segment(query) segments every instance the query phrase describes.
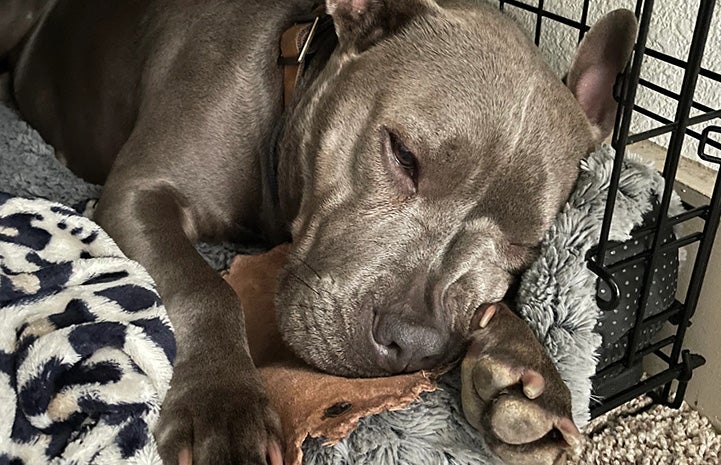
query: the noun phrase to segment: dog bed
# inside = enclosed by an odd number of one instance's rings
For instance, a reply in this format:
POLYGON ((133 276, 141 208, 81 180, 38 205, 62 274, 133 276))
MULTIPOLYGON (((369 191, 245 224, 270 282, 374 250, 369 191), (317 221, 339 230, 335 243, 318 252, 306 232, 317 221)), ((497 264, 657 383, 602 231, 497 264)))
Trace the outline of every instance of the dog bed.
MULTIPOLYGON (((613 158, 613 150, 605 147, 583 160, 577 187, 553 226, 544 237, 540 259, 524 274, 518 295, 517 307, 549 352, 572 393, 575 420, 582 427, 589 419, 589 402, 591 395, 591 378, 594 374, 602 336, 595 330, 599 315, 596 303, 596 277, 586 268, 585 255, 598 238, 613 158)), ((421 400, 402 410, 387 412, 362 419, 357 429, 347 438, 330 447, 323 446, 323 439, 309 439, 304 442, 305 464, 347 464, 358 463, 391 464, 492 464, 497 462, 485 449, 479 436, 465 421, 460 406, 458 372, 452 372, 441 380, 440 389, 422 395, 421 400)), ((23 197, 42 197, 85 209, 88 199, 97 197, 100 188, 88 185, 77 179, 56 161, 51 150, 31 128, 7 108, 0 106, 0 189, 23 197)), ((631 231, 640 224, 663 189, 663 181, 655 170, 634 156, 628 156, 625 163, 610 239, 621 242, 629 239, 631 231)), ((237 249, 200 246, 201 251, 216 269, 225 269, 237 249)), ((9 430, 0 430, 0 460, 4 450, 9 430)))

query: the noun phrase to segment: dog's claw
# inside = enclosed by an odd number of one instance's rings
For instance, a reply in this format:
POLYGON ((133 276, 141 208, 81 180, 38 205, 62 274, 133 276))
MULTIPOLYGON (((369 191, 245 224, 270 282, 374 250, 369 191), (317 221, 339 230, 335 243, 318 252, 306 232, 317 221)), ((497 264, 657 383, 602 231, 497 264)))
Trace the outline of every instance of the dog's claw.
POLYGON ((483 312, 483 314, 479 323, 479 327, 482 329, 486 328, 490 322, 493 316, 495 315, 497 308, 496 304, 492 304, 486 308, 483 312))
POLYGON ((581 438, 582 434, 578 428, 572 420, 568 418, 561 418, 556 421, 554 425, 562 435, 564 439, 568 444, 572 448, 578 448, 581 443, 581 438))
POLYGON ((521 381, 523 385, 523 391, 526 396, 527 397, 532 400, 540 396, 543 392, 545 388, 545 380, 541 374, 534 370, 528 370, 525 371, 521 378, 521 381))
POLYGON ((277 441, 271 440, 268 444, 266 462, 267 460, 267 465, 283 465, 283 459, 281 449, 277 441))
POLYGON ((181 465, 192 465, 192 454, 190 449, 186 448, 183 448, 178 455, 178 464, 181 465))

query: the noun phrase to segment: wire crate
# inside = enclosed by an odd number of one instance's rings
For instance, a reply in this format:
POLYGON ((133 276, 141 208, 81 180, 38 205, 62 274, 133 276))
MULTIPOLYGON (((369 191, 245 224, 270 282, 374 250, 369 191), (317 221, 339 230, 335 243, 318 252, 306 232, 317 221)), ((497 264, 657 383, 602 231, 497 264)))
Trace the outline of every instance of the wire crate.
MULTIPOLYGON (((596 417, 640 395, 649 394, 656 404, 663 404, 678 408, 682 403, 688 383, 694 370, 705 363, 704 357, 684 349, 684 338, 697 306, 721 213, 721 176, 716 175, 712 194, 698 205, 684 204, 686 211, 675 216, 668 216, 683 150, 694 144, 699 159, 717 170, 721 163, 720 97, 714 102, 701 102, 695 98, 700 78, 706 88, 715 88, 711 95, 721 95, 721 74, 702 65, 709 35, 714 23, 715 0, 689 0, 671 5, 654 4, 653 0, 629 0, 639 22, 639 30, 633 57, 613 89, 619 105, 611 144, 616 154, 599 244, 591 250, 587 258, 589 268, 599 277, 597 303, 603 312, 612 312, 622 300, 623 283, 619 283, 618 272, 632 266, 640 270, 635 316, 620 359, 598 371, 596 378, 618 378, 601 398, 592 401, 591 414, 596 417), (622 259, 611 259, 616 245, 608 239, 623 161, 629 145, 664 136, 665 156, 662 174, 665 180, 665 191, 645 225, 634 231, 632 241, 644 244, 622 259), (654 9, 660 5, 669 8, 696 8, 691 41, 682 59, 649 45, 649 35, 654 19, 654 9), (676 295, 676 275, 670 298, 660 301, 652 297, 660 267, 678 268, 678 249, 686 250, 692 245, 698 249, 694 256, 688 258, 693 270, 684 296, 676 295), (669 102, 667 113, 642 105, 637 98, 640 92, 654 92, 669 102), (642 361, 653 357, 662 368, 641 381, 642 361), (649 63, 669 71, 654 77, 645 76, 642 72, 649 63), (673 333, 662 337, 648 338, 662 326, 670 323, 673 333), (673 233, 678 226, 694 224, 692 233, 678 237, 673 233), (640 116, 648 122, 646 129, 632 131, 632 121, 640 116), (679 83, 664 82, 664 77, 676 73, 681 78, 679 83), (629 382, 627 373, 634 373, 629 382)), ((554 42, 571 40, 575 46, 589 29, 591 8, 602 6, 589 0, 573 2, 575 14, 565 14, 558 1, 536 0, 495 0, 500 9, 523 20, 537 45, 543 50, 549 34, 554 42)))

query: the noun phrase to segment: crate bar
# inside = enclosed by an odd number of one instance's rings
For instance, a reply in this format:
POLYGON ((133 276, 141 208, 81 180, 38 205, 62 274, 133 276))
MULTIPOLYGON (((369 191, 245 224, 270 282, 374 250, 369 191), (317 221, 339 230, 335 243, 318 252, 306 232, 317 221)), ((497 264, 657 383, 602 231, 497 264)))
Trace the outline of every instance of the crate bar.
MULTIPOLYGON (((640 33, 637 38, 637 42, 634 47, 634 54, 633 69, 631 64, 627 65, 623 73, 617 77, 613 87, 613 98, 617 102, 618 106, 614 122, 611 145, 616 149, 616 156, 618 156, 618 140, 622 125, 626 119, 632 118, 632 112, 627 115, 624 106, 628 104, 633 105, 635 102, 635 96, 636 90, 634 89, 633 99, 629 102, 628 94, 629 96, 628 86, 635 80, 636 88, 640 79, 640 67, 642 67, 644 51, 640 46, 640 33), (641 54, 640 61, 638 71, 635 67, 636 61, 636 54, 641 54), (638 72, 638 76, 634 73, 633 80, 629 75, 631 69, 638 72)), ((641 17, 643 0, 637 0, 634 14, 637 19, 641 17)), ((624 135, 627 137, 630 130, 630 121, 624 135)), ((646 40, 644 36, 643 45, 644 50, 646 40)), ((600 262, 598 266, 602 268, 604 263, 600 262)), ((649 33, 646 31, 645 36, 649 33)))
POLYGON ((694 357, 689 360, 688 365, 684 363, 678 363, 663 371, 603 401, 604 402, 591 408, 591 416, 595 418, 625 403, 679 378, 690 369, 694 369, 703 364, 703 358, 694 357))
MULTIPOLYGON (((648 250, 624 259, 607 267, 608 272, 612 273, 632 265, 642 263, 648 260, 652 255, 652 250, 648 250)), ((698 232, 664 244, 660 248, 660 253, 663 254, 679 248, 684 247, 701 240, 703 237, 703 232, 698 232)))
MULTIPOLYGON (((709 207, 708 219, 705 223, 703 231, 703 237, 700 243, 685 300, 685 306, 686 308, 681 317, 677 331, 677 337, 680 339, 674 344, 671 355, 672 361, 677 361, 682 349, 681 344, 685 335, 686 329, 689 325, 689 321, 697 306, 713 243, 719 227, 719 220, 721 216, 721 175, 717 175, 713 193, 709 207)), ((667 385, 664 389, 664 396, 669 396, 671 386, 667 385)), ((704 147, 699 147, 700 152, 704 147)), ((712 3, 716 0, 710 0, 712 3)), ((713 9, 713 5, 709 8, 713 9)))
MULTIPOLYGON (((642 78, 638 82, 643 86, 660 94, 678 101, 680 98, 679 94, 663 87, 655 83, 642 78)), ((712 112, 717 110, 708 106, 699 102, 693 101, 692 103, 692 107, 699 110, 703 112, 712 112)))
MULTIPOLYGON (((635 106, 634 110, 639 113, 649 117, 666 125, 659 128, 655 128, 651 130, 633 135, 629 137, 629 143, 633 143, 670 132, 676 128, 676 124, 670 120, 647 109, 639 106, 635 106), (669 127, 671 130, 664 130, 669 127), (650 132, 651 136, 647 136, 650 132)), ((689 119, 689 125, 697 124, 718 118, 719 114, 713 115, 701 115, 689 119)), ((687 128, 685 133, 700 141, 702 135, 694 130, 687 128)), ((708 144, 717 149, 721 149, 721 143, 709 139, 708 144)), ((721 112, 721 109, 714 112, 717 113, 721 112)))
MULTIPOLYGON (((628 267, 645 262, 651 257, 653 251, 649 250, 638 253, 638 254, 624 259, 607 267, 608 272, 613 273, 628 267)), ((680 239, 676 239, 661 246, 661 253, 666 253, 679 248, 687 246, 701 240, 703 236, 703 232, 697 232, 680 239)))
POLYGON ((634 12, 636 17, 639 18, 642 12, 642 10, 643 0, 637 0, 634 12))
MULTIPOLYGON (((680 99, 676 114, 677 129, 672 133, 664 168, 663 176, 666 181, 656 221, 656 227, 651 248, 652 252, 649 262, 644 274, 644 285, 640 300, 639 309, 636 315, 636 323, 631 335, 627 357, 627 366, 631 366, 637 361, 638 357, 635 351, 641 335, 641 324, 644 319, 650 297, 651 288, 654 277, 654 270, 662 253, 663 237, 668 229, 668 211, 673 191, 673 185, 677 172, 686 130, 688 126, 691 107, 700 70, 714 8, 715 0, 700 0, 700 4, 693 37, 685 70, 680 99)), ((690 307, 688 299, 683 318, 687 320, 695 305, 690 307)), ((683 338, 682 328, 680 326, 676 347, 683 338)), ((704 278, 702 273, 698 278, 704 278)), ((697 256, 697 265, 699 258, 704 258, 697 256)), ((672 354, 672 361, 676 359, 672 354)))
POLYGON ((703 238, 703 232, 697 232, 684 237, 666 244, 662 244, 659 248, 660 254, 663 254, 669 252, 674 249, 676 249, 687 246, 699 241, 703 238))
POLYGON ((579 30, 579 35, 578 42, 580 43, 585 35, 588 29, 587 25, 589 8, 590 4, 590 0, 584 0, 583 3, 582 12, 580 22, 582 26, 579 30))
MULTIPOLYGON (((629 137, 629 144, 635 143, 665 134, 669 133, 676 129, 676 125, 673 123, 669 123, 662 126, 643 132, 634 134, 629 137)), ((689 119, 689 126, 699 124, 716 119, 721 117, 721 110, 716 110, 716 111, 694 117, 689 119)), ((685 132, 698 140, 701 136, 700 134, 690 129, 685 132)), ((651 113, 649 111, 637 106, 637 112, 644 114, 651 113)), ((713 140, 708 144, 713 146, 713 140)), ((721 148, 721 144, 719 144, 717 148, 721 148)), ((653 119, 660 119, 660 117, 653 119)))
POLYGON ((654 352, 654 354, 660 359, 670 365, 672 365, 672 363, 670 357, 663 352, 662 350, 659 350, 654 352))
POLYGON ((542 22, 543 16, 539 13, 544 11, 544 0, 538 0, 538 13, 536 15, 535 36, 534 41, 537 46, 541 45, 540 44, 542 22))
MULTIPOLYGON (((638 350, 639 356, 645 356, 660 350, 672 344, 675 340, 675 336, 670 336, 660 341, 655 343, 647 347, 638 350)), ((595 375, 601 378, 606 377, 622 368, 623 366, 625 369, 625 362, 621 360, 613 363, 609 365, 595 375)))
POLYGON ((630 128, 637 88, 644 57, 645 46, 647 41, 654 0, 647 0, 643 6, 643 14, 641 15, 638 36, 632 64, 630 70, 625 76, 623 87, 625 91, 617 112, 622 114, 619 127, 613 145, 616 150, 602 226, 595 261, 598 266, 603 267, 607 248, 610 229, 620 178, 630 128))
MULTIPOLYGON (((702 205, 700 206, 691 208, 673 217, 668 220, 668 226, 674 226, 680 224, 695 218, 700 218, 704 220, 707 218, 708 209, 708 205, 702 205)), ((654 225, 649 225, 632 232, 631 239, 640 239, 652 233, 655 228, 654 225)))
POLYGON ((650 327, 665 321, 667 321, 681 313, 684 308, 683 304, 676 300, 668 309, 658 314, 648 318, 643 321, 644 327, 650 327))
POLYGON ((643 349, 639 350, 640 356, 645 356, 660 350, 674 343, 676 339, 676 336, 669 336, 660 341, 657 342, 643 349))
MULTIPOLYGON (((658 51, 654 49, 648 48, 646 51, 646 55, 657 59, 681 68, 685 68, 686 64, 684 61, 664 53, 658 51)), ((721 82, 721 74, 702 67, 699 72, 700 75, 718 82, 721 82)))
POLYGON ((681 353, 682 363, 685 369, 678 378, 678 386, 673 401, 669 402, 669 398, 671 382, 668 382, 666 386, 669 390, 668 395, 664 389, 665 396, 660 399, 662 401, 672 408, 677 409, 681 407, 684 398, 688 383, 691 379, 694 370, 706 363, 705 358, 697 354, 692 354, 689 350, 685 350, 681 353))
POLYGON ((504 0, 503 3, 519 8, 555 21, 577 29, 589 30, 589 26, 557 14, 543 10, 539 10, 539 8, 522 2, 517 0, 504 0))

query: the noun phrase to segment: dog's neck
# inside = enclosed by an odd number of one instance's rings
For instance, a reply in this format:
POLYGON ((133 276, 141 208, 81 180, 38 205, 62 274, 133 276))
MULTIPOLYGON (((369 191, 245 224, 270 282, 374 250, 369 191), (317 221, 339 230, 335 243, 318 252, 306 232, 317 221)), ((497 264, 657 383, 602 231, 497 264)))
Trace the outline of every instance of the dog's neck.
POLYGON ((281 38, 281 54, 278 61, 283 68, 283 100, 284 110, 273 132, 268 155, 261 160, 261 172, 263 181, 262 218, 264 235, 270 243, 279 243, 290 240, 290 224, 294 218, 301 200, 301 193, 297 191, 299 179, 280 179, 278 170, 280 150, 278 146, 285 132, 292 123, 292 115, 301 98, 309 89, 324 67, 337 45, 337 39, 331 17, 321 10, 316 9, 309 16, 298 21, 290 28, 286 30, 281 38), (292 205, 285 205, 281 208, 281 198, 293 198, 292 205))

